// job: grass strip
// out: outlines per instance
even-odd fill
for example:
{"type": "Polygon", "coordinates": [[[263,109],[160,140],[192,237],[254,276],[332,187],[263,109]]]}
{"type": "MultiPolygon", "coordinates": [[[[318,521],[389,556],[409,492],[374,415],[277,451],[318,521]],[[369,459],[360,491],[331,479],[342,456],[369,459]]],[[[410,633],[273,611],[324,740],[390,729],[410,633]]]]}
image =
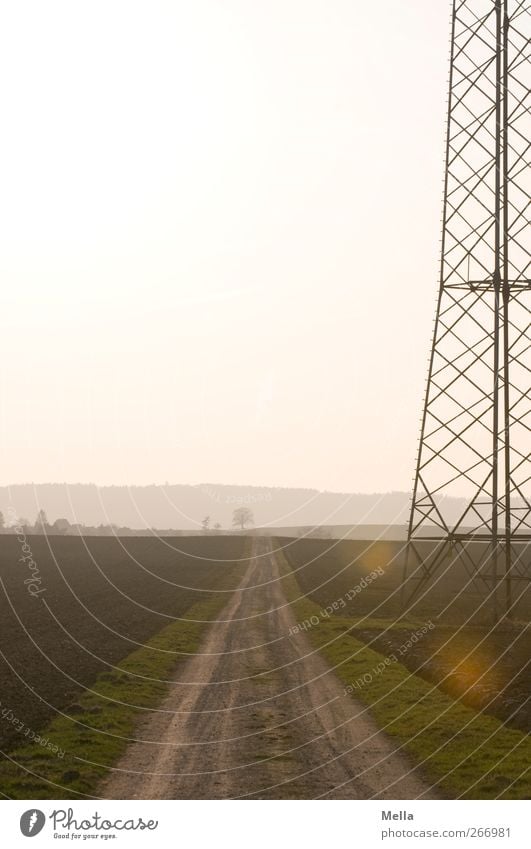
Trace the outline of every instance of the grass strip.
{"type": "Polygon", "coordinates": [[[525,733],[507,727],[495,717],[479,713],[452,698],[409,670],[397,661],[392,662],[354,637],[353,630],[356,619],[334,615],[324,619],[320,614],[321,607],[303,594],[285,556],[277,554],[281,562],[285,593],[293,608],[298,623],[312,622],[312,617],[318,617],[318,623],[304,630],[312,645],[326,658],[345,687],[345,698],[354,698],[368,706],[375,721],[416,762],[421,764],[427,781],[445,798],[482,799],[527,799],[531,794],[531,741],[525,733]]]}
{"type": "MultiPolygon", "coordinates": [[[[187,620],[208,620],[203,622],[178,620],[163,628],[141,648],[134,651],[119,663],[119,667],[99,674],[90,690],[85,690],[74,704],[67,708],[67,716],[58,715],[29,742],[19,746],[10,753],[13,762],[7,759],[0,764],[0,789],[7,797],[17,799],[73,799],[100,795],[98,786],[109,774],[108,768],[115,764],[128,746],[128,738],[133,737],[136,724],[149,710],[160,706],[171,685],[163,682],[170,680],[180,665],[185,663],[189,654],[197,652],[206,630],[228,602],[227,594],[221,592],[190,607],[185,614],[187,620]]],[[[233,587],[238,574],[243,572],[241,564],[227,568],[216,589],[222,590],[233,587]]]]}

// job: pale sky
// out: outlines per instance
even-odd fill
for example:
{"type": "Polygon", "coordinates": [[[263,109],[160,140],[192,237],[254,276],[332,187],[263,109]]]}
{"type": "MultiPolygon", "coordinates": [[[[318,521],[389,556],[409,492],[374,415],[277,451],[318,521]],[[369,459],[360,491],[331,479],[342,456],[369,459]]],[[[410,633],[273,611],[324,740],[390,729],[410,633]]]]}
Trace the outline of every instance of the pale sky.
{"type": "Polygon", "coordinates": [[[0,15],[0,269],[3,293],[0,326],[2,353],[0,482],[193,483],[206,482],[302,486],[341,491],[408,489],[412,478],[437,285],[450,5],[446,0],[259,0],[100,0],[20,1],[3,5],[0,15]]]}

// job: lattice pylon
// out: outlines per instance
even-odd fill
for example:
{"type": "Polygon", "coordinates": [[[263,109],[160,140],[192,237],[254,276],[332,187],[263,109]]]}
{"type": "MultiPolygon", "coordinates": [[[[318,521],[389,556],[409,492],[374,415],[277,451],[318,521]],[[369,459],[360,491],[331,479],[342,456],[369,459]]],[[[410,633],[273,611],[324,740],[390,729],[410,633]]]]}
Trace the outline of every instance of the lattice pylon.
{"type": "Polygon", "coordinates": [[[465,566],[472,579],[491,592],[496,617],[501,600],[500,583],[504,584],[503,611],[509,616],[514,602],[514,581],[529,578],[531,543],[531,346],[530,322],[531,288],[529,207],[531,194],[530,146],[531,68],[531,3],[520,0],[453,0],[440,284],[408,532],[408,545],[404,577],[404,600],[412,599],[441,566],[449,552],[465,566]]]}

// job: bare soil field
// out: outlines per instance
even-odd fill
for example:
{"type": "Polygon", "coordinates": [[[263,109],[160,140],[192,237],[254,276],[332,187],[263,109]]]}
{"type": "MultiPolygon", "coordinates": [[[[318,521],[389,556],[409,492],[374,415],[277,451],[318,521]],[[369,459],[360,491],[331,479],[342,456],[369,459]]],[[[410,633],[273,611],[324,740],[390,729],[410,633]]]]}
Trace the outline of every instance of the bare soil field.
{"type": "MultiPolygon", "coordinates": [[[[510,726],[527,732],[531,730],[531,696],[529,669],[529,625],[531,609],[531,586],[523,583],[516,585],[521,598],[515,609],[515,621],[495,627],[489,622],[489,609],[484,605],[484,613],[473,615],[485,600],[475,586],[461,591],[467,577],[452,569],[431,587],[423,599],[409,611],[414,620],[433,621],[435,628],[402,656],[401,662],[409,669],[475,709],[482,710],[502,720],[510,726]]],[[[337,615],[354,617],[358,620],[353,630],[357,637],[385,656],[391,655],[408,638],[411,628],[395,624],[401,613],[399,592],[404,552],[403,543],[385,541],[379,542],[300,540],[278,540],[304,593],[324,608],[341,598],[346,598],[346,606],[336,610],[337,615]],[[383,573],[350,600],[346,596],[369,572],[382,568],[383,573]]]]}
{"type": "Polygon", "coordinates": [[[80,693],[100,675],[186,611],[192,604],[224,591],[229,599],[245,567],[236,565],[244,553],[244,537],[199,537],[164,540],[155,538],[92,538],[88,539],[34,536],[26,537],[34,567],[23,556],[21,542],[14,536],[3,534],[0,538],[1,706],[5,713],[0,720],[0,749],[5,753],[20,743],[20,735],[11,718],[15,717],[28,728],[38,731],[60,710],[68,709],[80,693]],[[26,581],[33,581],[38,594],[31,596],[26,581]]]}

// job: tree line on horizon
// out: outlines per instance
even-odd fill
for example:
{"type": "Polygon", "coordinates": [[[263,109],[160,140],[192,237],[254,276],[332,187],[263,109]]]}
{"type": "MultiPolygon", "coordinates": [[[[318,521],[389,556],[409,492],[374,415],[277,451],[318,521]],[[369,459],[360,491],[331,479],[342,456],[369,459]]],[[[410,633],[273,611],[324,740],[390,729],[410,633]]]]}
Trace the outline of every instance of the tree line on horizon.
{"type": "MultiPolygon", "coordinates": [[[[64,536],[85,535],[102,535],[106,536],[129,535],[143,535],[146,531],[184,534],[188,532],[177,529],[160,529],[154,528],[134,529],[127,526],[120,526],[114,523],[89,526],[82,523],[71,523],[68,519],[61,517],[50,523],[44,509],[39,509],[34,523],[22,516],[8,526],[4,515],[0,510],[0,534],[18,533],[22,531],[25,535],[60,535],[64,536]]],[[[248,507],[238,507],[233,512],[232,527],[243,531],[250,525],[254,525],[254,514],[248,507]]],[[[203,534],[220,533],[223,529],[219,522],[212,523],[212,518],[208,515],[198,524],[203,534]]]]}

